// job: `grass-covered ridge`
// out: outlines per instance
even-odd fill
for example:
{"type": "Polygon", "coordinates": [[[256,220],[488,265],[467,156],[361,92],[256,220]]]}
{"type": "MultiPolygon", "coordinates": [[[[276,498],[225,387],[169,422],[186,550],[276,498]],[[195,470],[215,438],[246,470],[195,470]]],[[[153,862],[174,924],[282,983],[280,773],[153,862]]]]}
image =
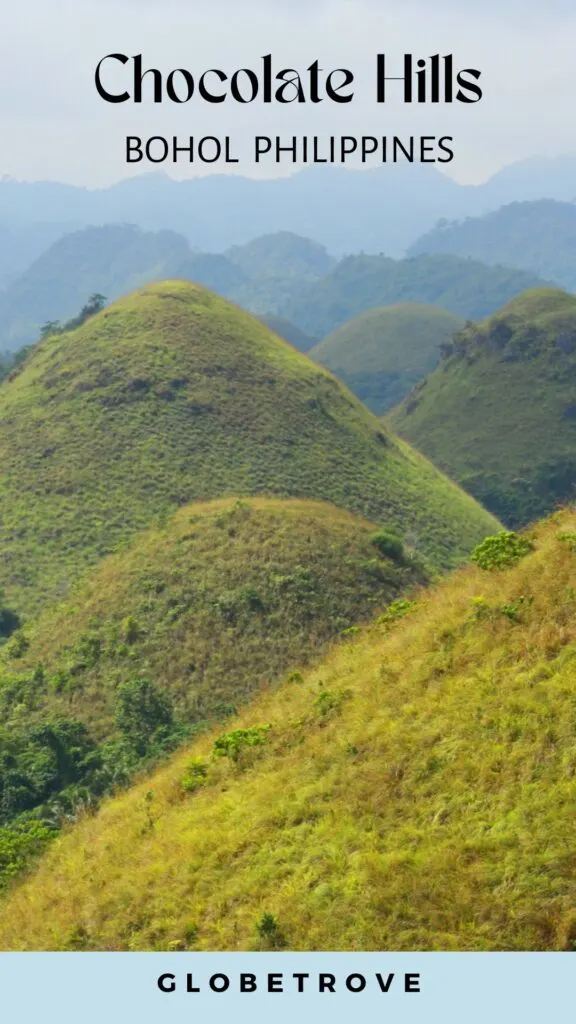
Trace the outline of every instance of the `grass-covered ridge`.
{"type": "Polygon", "coordinates": [[[576,883],[574,869],[574,809],[576,805],[574,670],[576,663],[576,513],[568,511],[540,525],[524,543],[509,537],[484,547],[480,565],[463,570],[398,611],[341,645],[316,670],[255,701],[240,717],[199,740],[169,765],[58,838],[36,873],[8,896],[0,912],[0,948],[9,950],[116,949],[247,949],[284,946],[295,949],[569,950],[576,943],[576,883]]]}
{"type": "Polygon", "coordinates": [[[381,424],[330,374],[293,349],[248,314],[202,288],[182,281],[151,285],[105,309],[74,332],[44,339],[17,373],[0,385],[0,583],[8,604],[27,616],[46,601],[65,596],[70,581],[139,531],[189,502],[233,494],[262,494],[321,499],[356,512],[399,532],[438,566],[459,560],[495,525],[488,514],[424,460],[383,430],[381,424]]]}
{"type": "Polygon", "coordinates": [[[556,289],[536,289],[519,296],[493,317],[466,328],[457,335],[438,368],[390,415],[392,426],[507,523],[515,525],[532,521],[573,496],[576,479],[576,297],[556,289]]]}
{"type": "Polygon", "coordinates": [[[70,599],[23,627],[0,650],[0,706],[4,727],[26,707],[26,721],[45,718],[47,711],[82,720],[98,739],[114,732],[114,703],[119,685],[132,678],[149,678],[171,696],[180,720],[197,724],[230,711],[252,692],[279,679],[288,669],[298,669],[321,654],[325,644],[370,617],[407,589],[425,581],[424,571],[407,551],[395,552],[392,541],[372,524],[325,503],[257,498],[244,500],[226,499],[189,506],[179,510],[165,526],[144,532],[122,553],[109,556],[87,578],[76,585],[70,599]]]}
{"type": "Polygon", "coordinates": [[[423,379],[437,364],[440,358],[440,350],[465,323],[459,316],[434,306],[418,303],[400,303],[395,305],[374,309],[362,314],[329,335],[310,351],[311,358],[333,371],[375,414],[383,414],[402,400],[416,383],[423,379]]]}

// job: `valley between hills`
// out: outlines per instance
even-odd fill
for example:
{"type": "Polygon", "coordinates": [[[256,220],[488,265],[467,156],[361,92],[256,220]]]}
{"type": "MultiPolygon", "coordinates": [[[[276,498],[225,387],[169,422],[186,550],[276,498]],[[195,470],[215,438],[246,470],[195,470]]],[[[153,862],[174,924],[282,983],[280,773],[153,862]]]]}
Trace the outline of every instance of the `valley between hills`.
{"type": "Polygon", "coordinates": [[[125,225],[80,229],[56,241],[0,293],[0,668],[0,948],[7,950],[572,950],[576,948],[574,668],[576,661],[575,377],[576,299],[558,280],[572,218],[527,202],[522,209],[436,230],[403,259],[363,254],[336,259],[317,243],[283,231],[219,253],[196,253],[174,232],[147,232],[125,225]],[[511,220],[519,234],[531,222],[556,256],[507,265],[496,260],[504,236],[511,260],[520,249],[501,228],[511,220]]]}

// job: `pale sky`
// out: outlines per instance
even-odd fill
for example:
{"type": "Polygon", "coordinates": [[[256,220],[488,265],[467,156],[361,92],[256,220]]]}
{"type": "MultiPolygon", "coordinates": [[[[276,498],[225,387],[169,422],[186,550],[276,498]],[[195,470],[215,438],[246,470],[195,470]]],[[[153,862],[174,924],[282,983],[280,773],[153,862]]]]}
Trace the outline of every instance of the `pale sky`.
{"type": "MultiPolygon", "coordinates": [[[[238,151],[246,153],[253,135],[454,135],[455,161],[443,169],[460,182],[478,183],[506,164],[535,155],[555,156],[576,150],[576,124],[573,113],[576,94],[576,3],[572,0],[364,0],[90,0],[21,0],[1,6],[0,22],[0,173],[26,180],[48,179],[92,186],[106,185],[131,174],[156,169],[149,165],[127,166],[124,157],[125,135],[231,136],[238,151]],[[241,106],[230,100],[216,107],[195,98],[188,104],[109,105],[97,96],[93,79],[96,63],[110,52],[142,53],[146,64],[166,72],[184,66],[195,75],[214,66],[230,72],[245,66],[259,70],[261,55],[271,53],[278,68],[289,66],[303,71],[317,57],[323,68],[347,67],[354,72],[356,97],[352,104],[241,106]],[[400,69],[404,51],[420,56],[453,53],[457,67],[481,69],[484,98],[475,105],[405,107],[399,100],[379,107],[375,102],[375,54],[383,51],[400,69]]],[[[155,168],[179,177],[209,172],[209,167],[164,164],[155,168]]],[[[256,169],[249,158],[235,170],[243,174],[272,176],[280,171],[272,165],[256,169]]],[[[294,168],[284,166],[279,173],[290,173],[294,168]]]]}

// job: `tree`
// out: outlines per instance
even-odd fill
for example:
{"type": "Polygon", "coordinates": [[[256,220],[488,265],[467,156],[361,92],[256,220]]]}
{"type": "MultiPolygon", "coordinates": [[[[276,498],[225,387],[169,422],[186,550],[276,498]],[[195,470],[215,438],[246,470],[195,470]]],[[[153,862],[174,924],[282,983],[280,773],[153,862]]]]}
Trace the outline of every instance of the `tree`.
{"type": "Polygon", "coordinates": [[[56,333],[60,333],[61,329],[61,325],[59,320],[47,320],[42,326],[40,330],[40,335],[41,339],[45,339],[47,337],[56,333]]]}
{"type": "Polygon", "coordinates": [[[82,312],[86,312],[88,316],[94,315],[103,309],[108,298],[100,293],[93,293],[89,298],[87,303],[83,308],[82,312]]]}
{"type": "Polygon", "coordinates": [[[115,721],[118,728],[140,756],[145,756],[154,744],[167,738],[174,724],[172,704],[168,695],[158,688],[149,680],[137,678],[120,685],[117,692],[115,721]]]}
{"type": "Polygon", "coordinates": [[[8,637],[19,628],[21,624],[18,615],[4,605],[3,596],[0,591],[0,640],[8,637]]]}

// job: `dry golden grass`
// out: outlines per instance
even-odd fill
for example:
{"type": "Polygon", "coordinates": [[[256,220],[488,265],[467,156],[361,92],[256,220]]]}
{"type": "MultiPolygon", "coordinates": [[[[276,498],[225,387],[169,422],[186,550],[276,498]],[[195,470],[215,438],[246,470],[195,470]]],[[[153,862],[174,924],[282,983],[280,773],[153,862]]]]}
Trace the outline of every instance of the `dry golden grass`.
{"type": "Polygon", "coordinates": [[[569,509],[534,530],[535,551],[510,570],[488,573],[476,568],[463,569],[422,596],[417,607],[395,624],[375,623],[356,638],[341,644],[306,678],[259,697],[228,729],[271,725],[265,744],[247,749],[236,763],[211,754],[217,733],[202,738],[168,765],[77,824],[55,842],[34,874],[8,895],[1,908],[0,948],[12,950],[262,949],[257,926],[266,912],[275,918],[269,944],[309,950],[335,949],[522,950],[574,948],[576,892],[576,513],[569,509]],[[182,786],[192,756],[206,767],[207,777],[195,792],[182,786]]]}

